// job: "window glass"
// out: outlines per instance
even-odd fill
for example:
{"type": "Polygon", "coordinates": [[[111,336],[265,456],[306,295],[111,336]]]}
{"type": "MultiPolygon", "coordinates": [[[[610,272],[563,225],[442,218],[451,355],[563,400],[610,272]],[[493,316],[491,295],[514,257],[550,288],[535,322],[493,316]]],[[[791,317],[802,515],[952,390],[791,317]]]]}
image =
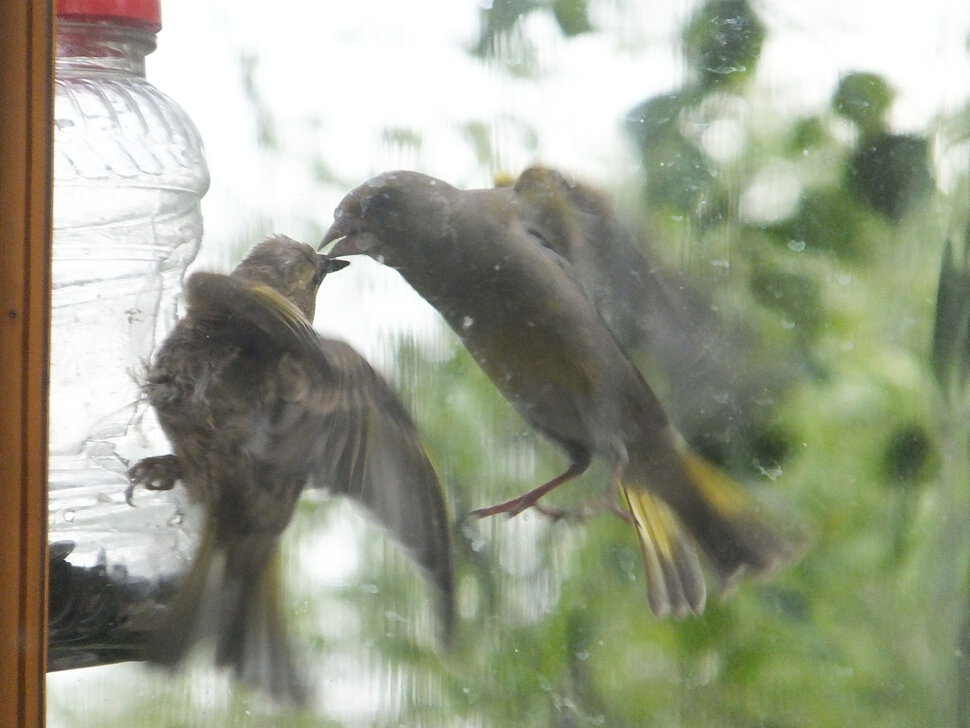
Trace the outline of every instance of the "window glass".
{"type": "MultiPolygon", "coordinates": [[[[970,10],[954,0],[878,5],[862,0],[788,2],[583,0],[399,3],[388,0],[315,4],[283,0],[269,8],[207,0],[163,3],[164,23],[146,77],[181,104],[200,131],[212,180],[202,203],[205,237],[190,270],[228,273],[259,240],[277,232],[317,247],[347,192],[387,170],[417,170],[462,189],[506,188],[515,217],[529,244],[557,263],[635,365],[692,452],[741,485],[758,506],[756,515],[791,543],[791,562],[762,577],[721,584],[705,564],[709,594],[703,615],[657,619],[648,604],[641,550],[607,456],[539,502],[548,510],[476,519],[469,512],[522,494],[565,471],[570,458],[511,407],[441,316],[395,270],[363,255],[322,282],[313,325],[321,334],[348,342],[380,372],[410,411],[444,485],[452,543],[457,623],[452,647],[441,646],[432,589],[382,530],[349,500],[306,491],[283,538],[283,595],[300,667],[313,694],[302,712],[242,687],[202,649],[173,672],[132,661],[49,673],[50,726],[112,725],[706,726],[947,725],[970,716],[970,534],[967,381],[970,332],[967,74],[970,10]],[[535,164],[554,173],[529,189],[519,176],[535,164]]],[[[94,595],[143,575],[161,577],[188,563],[199,537],[198,518],[177,487],[150,530],[165,555],[135,570],[121,543],[94,549],[84,567],[102,565],[94,595]]],[[[530,373],[529,397],[561,376],[569,356],[523,336],[502,350],[530,373]]],[[[431,286],[462,278],[460,257],[441,260],[431,286]]],[[[534,298],[483,282],[462,295],[534,298]]],[[[103,497],[125,509],[123,485],[103,497]]],[[[587,323],[564,336],[591,338],[587,323]]]]}

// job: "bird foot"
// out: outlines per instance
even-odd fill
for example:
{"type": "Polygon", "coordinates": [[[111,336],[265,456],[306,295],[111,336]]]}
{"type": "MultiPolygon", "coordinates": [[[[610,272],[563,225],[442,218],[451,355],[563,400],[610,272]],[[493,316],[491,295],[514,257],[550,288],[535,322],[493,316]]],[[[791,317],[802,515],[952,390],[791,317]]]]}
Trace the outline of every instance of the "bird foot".
{"type": "Polygon", "coordinates": [[[537,504],[538,498],[532,497],[532,493],[528,493],[524,495],[492,506],[473,510],[469,514],[470,517],[479,518],[483,518],[503,513],[507,514],[509,518],[513,517],[525,510],[534,506],[541,512],[549,510],[537,504]]]}
{"type": "Polygon", "coordinates": [[[580,523],[589,519],[601,511],[608,510],[616,515],[629,521],[631,516],[617,505],[604,499],[599,499],[583,505],[578,510],[569,510],[549,507],[543,505],[529,493],[514,499],[485,508],[473,510],[469,513],[469,517],[482,518],[503,513],[507,514],[510,518],[515,516],[531,507],[536,511],[554,522],[567,521],[580,523]]]}
{"type": "Polygon", "coordinates": [[[566,471],[544,484],[516,498],[488,507],[471,511],[468,517],[483,518],[505,512],[511,518],[531,507],[535,507],[539,512],[552,518],[557,521],[567,513],[538,505],[538,500],[557,487],[583,473],[589,465],[589,457],[583,457],[572,463],[566,471]]]}
{"type": "Polygon", "coordinates": [[[130,483],[125,492],[125,499],[128,504],[134,506],[132,497],[135,488],[140,485],[148,490],[161,491],[174,489],[175,482],[182,477],[179,462],[175,455],[170,455],[148,457],[139,461],[127,471],[130,483]]]}
{"type": "Polygon", "coordinates": [[[538,503],[534,505],[535,509],[555,522],[562,520],[578,523],[584,523],[605,510],[629,523],[633,522],[632,518],[629,513],[611,499],[609,495],[604,495],[593,499],[583,504],[577,509],[573,511],[545,507],[538,503]]]}

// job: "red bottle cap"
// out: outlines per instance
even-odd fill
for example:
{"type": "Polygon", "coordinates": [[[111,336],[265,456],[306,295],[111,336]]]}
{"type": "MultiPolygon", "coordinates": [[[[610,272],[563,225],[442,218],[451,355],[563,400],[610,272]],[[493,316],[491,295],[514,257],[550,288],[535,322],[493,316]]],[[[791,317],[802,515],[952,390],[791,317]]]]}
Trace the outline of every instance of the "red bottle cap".
{"type": "Polygon", "coordinates": [[[91,21],[108,21],[138,27],[156,34],[162,28],[161,17],[160,0],[56,0],[57,17],[91,21]]]}

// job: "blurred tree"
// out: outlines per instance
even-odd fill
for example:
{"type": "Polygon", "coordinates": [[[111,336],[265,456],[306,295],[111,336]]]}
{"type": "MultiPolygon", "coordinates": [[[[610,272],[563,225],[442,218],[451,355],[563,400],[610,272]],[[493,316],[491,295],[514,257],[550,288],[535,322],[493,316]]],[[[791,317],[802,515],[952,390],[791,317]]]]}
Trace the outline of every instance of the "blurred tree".
{"type": "Polygon", "coordinates": [[[539,11],[551,13],[558,27],[565,37],[571,37],[592,31],[594,29],[589,19],[587,0],[492,0],[488,5],[483,4],[480,14],[479,38],[474,49],[475,54],[482,57],[501,55],[501,40],[516,31],[524,20],[533,13],[539,11]]]}
{"type": "Polygon", "coordinates": [[[690,82],[707,91],[715,89],[740,88],[752,78],[755,72],[767,31],[765,26],[747,0],[708,0],[699,9],[689,23],[683,35],[684,48],[687,65],[692,77],[690,82]]]}
{"type": "Polygon", "coordinates": [[[833,107],[837,113],[855,123],[859,133],[856,149],[847,163],[846,188],[861,201],[897,223],[909,209],[926,198],[933,186],[933,179],[928,167],[929,147],[927,139],[916,135],[890,133],[886,118],[895,94],[887,82],[874,73],[850,73],[843,78],[833,98],[833,107]]]}

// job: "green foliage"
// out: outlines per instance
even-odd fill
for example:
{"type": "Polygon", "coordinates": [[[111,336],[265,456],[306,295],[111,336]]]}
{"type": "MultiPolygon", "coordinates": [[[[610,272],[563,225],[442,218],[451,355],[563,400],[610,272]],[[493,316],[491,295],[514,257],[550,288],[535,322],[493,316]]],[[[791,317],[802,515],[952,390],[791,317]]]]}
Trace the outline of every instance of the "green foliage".
{"type": "Polygon", "coordinates": [[[243,52],[239,59],[242,76],[243,91],[250,102],[253,110],[256,126],[257,141],[260,147],[267,150],[278,150],[281,145],[273,113],[262,93],[258,82],[259,60],[258,56],[251,52],[243,52]]]}
{"type": "Polygon", "coordinates": [[[699,9],[688,26],[683,37],[687,65],[696,78],[695,82],[705,89],[741,86],[754,73],[766,34],[766,28],[747,0],[708,0],[699,9]]]}
{"type": "Polygon", "coordinates": [[[382,136],[382,141],[390,146],[404,149],[417,150],[421,148],[423,142],[421,134],[414,129],[398,127],[384,128],[382,136]]]}
{"type": "Polygon", "coordinates": [[[554,17],[560,29],[564,36],[571,37],[592,31],[593,27],[588,16],[586,0],[553,0],[551,9],[554,17]]]}
{"type": "Polygon", "coordinates": [[[951,240],[947,240],[943,253],[937,294],[935,323],[933,334],[932,361],[934,372],[941,386],[958,390],[964,388],[970,371],[970,255],[970,236],[962,246],[954,247],[951,240]]]}
{"type": "Polygon", "coordinates": [[[479,37],[472,50],[475,55],[505,62],[505,69],[517,75],[529,75],[535,70],[535,49],[522,30],[522,24],[531,15],[537,12],[549,13],[564,37],[574,37],[594,30],[588,14],[588,0],[493,0],[487,6],[483,5],[480,15],[479,37]]]}
{"type": "Polygon", "coordinates": [[[855,123],[861,129],[870,134],[884,131],[886,122],[885,118],[894,98],[894,92],[885,80],[877,74],[856,72],[848,74],[842,79],[833,97],[832,106],[837,113],[855,123]]]}
{"type": "Polygon", "coordinates": [[[895,134],[879,134],[865,138],[848,163],[846,184],[848,191],[871,208],[894,221],[898,221],[913,207],[929,195],[933,185],[933,178],[928,166],[929,146],[925,138],[913,135],[895,134]]]}

